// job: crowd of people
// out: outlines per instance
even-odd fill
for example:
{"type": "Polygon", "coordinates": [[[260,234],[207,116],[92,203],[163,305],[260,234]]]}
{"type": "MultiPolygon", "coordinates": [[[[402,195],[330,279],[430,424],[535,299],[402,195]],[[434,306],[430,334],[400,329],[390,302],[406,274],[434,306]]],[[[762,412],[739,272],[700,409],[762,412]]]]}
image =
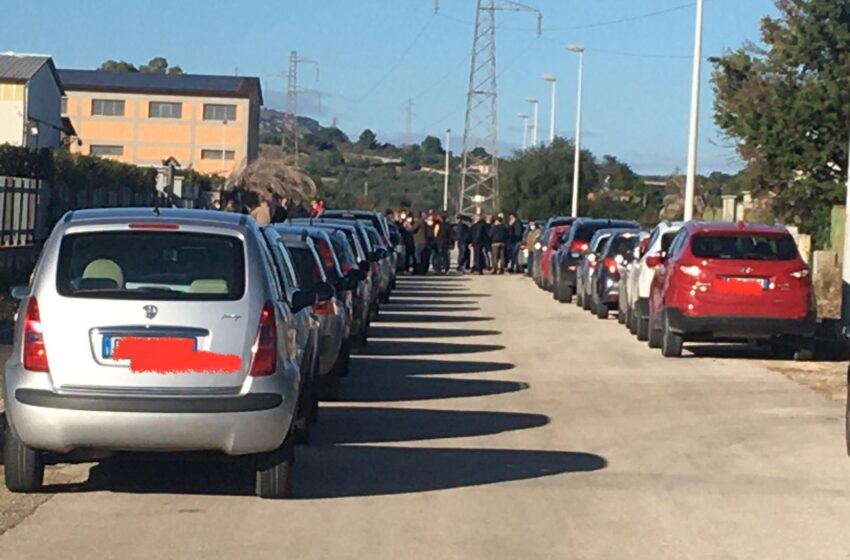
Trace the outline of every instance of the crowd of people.
{"type": "Polygon", "coordinates": [[[255,193],[248,193],[239,198],[228,198],[223,206],[220,200],[214,200],[210,209],[249,214],[256,220],[259,225],[267,225],[273,223],[281,223],[291,218],[317,217],[325,208],[325,201],[320,198],[313,199],[309,210],[304,208],[303,204],[299,201],[293,203],[286,197],[275,194],[268,197],[262,197],[255,193]]]}
{"type": "MultiPolygon", "coordinates": [[[[386,210],[386,217],[396,224],[402,235],[406,255],[405,270],[417,274],[425,274],[431,269],[438,273],[446,273],[450,267],[450,252],[456,247],[458,251],[457,271],[461,273],[470,272],[483,275],[485,271],[496,274],[521,272],[520,248],[527,231],[515,213],[492,215],[459,216],[453,223],[446,214],[431,211],[416,213],[405,210],[386,210]]],[[[534,229],[531,222],[528,229],[534,229]]]]}

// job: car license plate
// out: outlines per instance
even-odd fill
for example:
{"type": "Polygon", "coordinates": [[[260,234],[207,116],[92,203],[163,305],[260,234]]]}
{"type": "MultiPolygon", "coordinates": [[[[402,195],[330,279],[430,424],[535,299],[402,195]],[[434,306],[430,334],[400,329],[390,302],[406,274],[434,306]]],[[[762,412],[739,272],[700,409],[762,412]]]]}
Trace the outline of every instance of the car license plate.
{"type": "Polygon", "coordinates": [[[742,277],[725,277],[719,282],[715,284],[717,292],[723,294],[746,295],[760,295],[765,291],[769,289],[769,280],[764,278],[742,277]]]}
{"type": "MultiPolygon", "coordinates": [[[[111,359],[115,349],[118,343],[121,339],[121,337],[115,336],[103,336],[102,341],[102,359],[111,359]]],[[[197,339],[192,339],[193,343],[193,351],[197,351],[197,339]]]]}
{"type": "Polygon", "coordinates": [[[769,285],[769,280],[764,278],[742,277],[728,277],[726,282],[736,283],[734,284],[754,285],[752,284],[759,285],[763,289],[768,289],[769,285]]]}

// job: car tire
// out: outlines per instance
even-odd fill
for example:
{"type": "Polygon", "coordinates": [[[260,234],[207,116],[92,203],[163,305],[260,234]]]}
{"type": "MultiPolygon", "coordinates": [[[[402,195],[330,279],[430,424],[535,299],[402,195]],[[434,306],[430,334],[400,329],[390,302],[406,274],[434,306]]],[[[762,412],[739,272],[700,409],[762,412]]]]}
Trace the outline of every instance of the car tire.
{"type": "Polygon", "coordinates": [[[341,381],[337,371],[333,370],[328,374],[321,377],[318,381],[319,389],[318,393],[320,401],[337,401],[339,397],[341,381]]]}
{"type": "Polygon", "coordinates": [[[636,315],[633,310],[629,310],[627,316],[627,325],[629,332],[633,335],[637,335],[637,320],[636,315]]]}
{"type": "Polygon", "coordinates": [[[578,307],[583,308],[583,299],[584,301],[583,295],[581,291],[577,289],[576,291],[575,298],[575,302],[578,307]]]}
{"type": "Polygon", "coordinates": [[[649,319],[638,314],[636,314],[634,319],[636,330],[636,336],[638,340],[643,342],[648,341],[649,337],[649,319]]]}
{"type": "Polygon", "coordinates": [[[770,342],[771,357],[781,360],[791,360],[795,358],[796,352],[795,348],[787,344],[776,342],[770,342]]]}
{"type": "Polygon", "coordinates": [[[284,441],[278,449],[258,457],[255,467],[255,493],[258,497],[266,499],[283,499],[291,497],[292,493],[293,480],[294,448],[291,433],[284,441]]]}
{"type": "Polygon", "coordinates": [[[44,467],[43,454],[39,451],[30,448],[21,441],[8,422],[4,439],[3,454],[5,469],[5,485],[9,491],[19,493],[31,493],[40,491],[43,486],[44,467]]]}
{"type": "Polygon", "coordinates": [[[597,301],[595,311],[597,318],[605,320],[609,318],[609,309],[606,303],[602,301],[597,301]]]}
{"type": "Polygon", "coordinates": [[[592,303],[593,303],[591,299],[588,295],[587,293],[584,293],[582,300],[582,309],[586,311],[589,311],[592,307],[592,303]]]}
{"type": "Polygon", "coordinates": [[[655,326],[655,321],[652,320],[652,315],[647,320],[647,339],[649,347],[655,349],[662,348],[663,331],[655,326]]]}
{"type": "Polygon", "coordinates": [[[625,325],[627,320],[627,315],[626,311],[618,301],[618,306],[617,319],[618,323],[622,325],[625,325]]]}
{"type": "Polygon", "coordinates": [[[571,288],[567,286],[563,286],[561,290],[561,300],[560,298],[561,303],[571,303],[573,298],[573,292],[571,288]]]}
{"type": "Polygon", "coordinates": [[[683,337],[670,329],[669,321],[665,319],[662,335],[662,344],[661,348],[663,357],[681,357],[683,348],[683,337]]]}
{"type": "Polygon", "coordinates": [[[333,368],[339,377],[345,377],[349,375],[350,370],[351,352],[350,344],[347,340],[343,345],[338,356],[337,361],[333,368]]]}

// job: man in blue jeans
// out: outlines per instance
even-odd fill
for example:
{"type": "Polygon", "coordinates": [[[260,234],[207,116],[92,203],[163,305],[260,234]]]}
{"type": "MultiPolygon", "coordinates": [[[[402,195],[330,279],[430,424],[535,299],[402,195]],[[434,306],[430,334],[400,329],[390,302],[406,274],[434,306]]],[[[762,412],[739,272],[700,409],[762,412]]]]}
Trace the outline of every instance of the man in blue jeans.
{"type": "Polygon", "coordinates": [[[519,251],[523,236],[523,226],[516,213],[509,213],[507,226],[508,230],[508,240],[506,245],[508,268],[509,272],[520,272],[519,261],[519,251]]]}

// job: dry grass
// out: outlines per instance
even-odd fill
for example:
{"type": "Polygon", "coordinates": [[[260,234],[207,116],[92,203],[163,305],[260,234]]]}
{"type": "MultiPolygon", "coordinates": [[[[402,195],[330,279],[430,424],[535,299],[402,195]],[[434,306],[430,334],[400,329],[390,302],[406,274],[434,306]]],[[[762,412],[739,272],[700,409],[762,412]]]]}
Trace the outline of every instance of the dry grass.
{"type": "Polygon", "coordinates": [[[813,280],[818,309],[818,316],[821,318],[840,318],[841,294],[841,288],[842,284],[839,267],[828,267],[821,271],[813,280]]]}

